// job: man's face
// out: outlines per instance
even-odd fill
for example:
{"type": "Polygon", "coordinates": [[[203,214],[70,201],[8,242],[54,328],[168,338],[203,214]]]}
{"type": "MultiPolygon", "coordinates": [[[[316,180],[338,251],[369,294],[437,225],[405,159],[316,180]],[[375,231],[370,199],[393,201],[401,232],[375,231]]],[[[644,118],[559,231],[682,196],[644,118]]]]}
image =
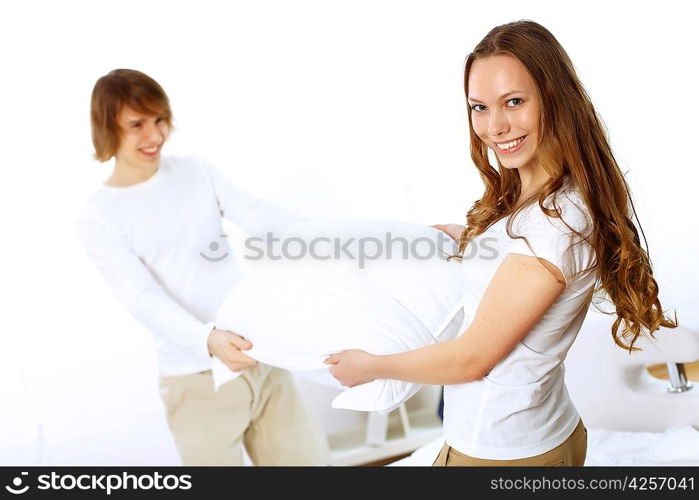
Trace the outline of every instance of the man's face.
{"type": "Polygon", "coordinates": [[[128,167],[146,170],[153,170],[159,166],[161,149],[169,133],[169,129],[163,117],[155,115],[146,115],[136,111],[128,106],[124,106],[117,116],[117,122],[121,130],[120,143],[116,156],[117,163],[128,167]]]}

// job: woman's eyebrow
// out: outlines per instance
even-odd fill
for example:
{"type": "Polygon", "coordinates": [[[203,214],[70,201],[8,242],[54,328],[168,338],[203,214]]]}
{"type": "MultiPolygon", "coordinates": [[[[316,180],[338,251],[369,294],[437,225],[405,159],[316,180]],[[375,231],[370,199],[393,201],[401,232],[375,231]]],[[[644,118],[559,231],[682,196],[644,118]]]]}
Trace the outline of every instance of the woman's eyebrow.
{"type": "MultiPolygon", "coordinates": [[[[525,93],[522,91],[518,90],[514,90],[506,93],[502,95],[499,99],[503,99],[511,95],[511,94],[520,93],[525,93]]],[[[469,101],[473,101],[481,103],[484,102],[476,98],[469,96],[468,99],[469,101]]]]}

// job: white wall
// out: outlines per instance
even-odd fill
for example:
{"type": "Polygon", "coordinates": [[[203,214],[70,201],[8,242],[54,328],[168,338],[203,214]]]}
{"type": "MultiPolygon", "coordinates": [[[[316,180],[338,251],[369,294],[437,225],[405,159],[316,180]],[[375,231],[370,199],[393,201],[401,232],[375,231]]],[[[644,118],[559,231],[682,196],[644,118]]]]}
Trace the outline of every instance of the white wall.
{"type": "MultiPolygon", "coordinates": [[[[0,463],[177,463],[158,405],[153,345],[148,333],[121,309],[77,246],[73,220],[89,194],[108,174],[110,167],[92,161],[88,116],[90,93],[96,78],[117,67],[137,68],[156,78],[171,96],[177,129],[168,146],[168,153],[200,155],[214,162],[242,186],[308,212],[407,219],[423,223],[462,222],[468,206],[480,195],[481,185],[468,156],[467,126],[461,79],[464,56],[494,25],[527,17],[547,26],[567,49],[605,122],[622,169],[628,170],[638,210],[649,243],[664,306],[696,310],[697,286],[695,193],[697,180],[696,125],[696,9],[691,2],[586,2],[573,5],[559,2],[371,1],[331,1],[179,2],[122,0],[118,2],[17,2],[0,6],[0,44],[3,48],[0,87],[0,135],[4,162],[0,187],[2,290],[0,389],[7,406],[0,414],[0,463]]],[[[326,417],[326,425],[343,420],[326,417]]]]}

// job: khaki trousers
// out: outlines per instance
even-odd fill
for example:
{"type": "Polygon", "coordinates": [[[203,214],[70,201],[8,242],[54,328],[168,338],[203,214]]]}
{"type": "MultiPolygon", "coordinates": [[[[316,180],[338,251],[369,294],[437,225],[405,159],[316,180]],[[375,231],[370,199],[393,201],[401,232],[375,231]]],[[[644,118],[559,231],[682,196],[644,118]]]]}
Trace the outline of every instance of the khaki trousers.
{"type": "Polygon", "coordinates": [[[587,449],[587,431],[581,419],[572,434],[562,444],[551,450],[542,454],[526,458],[510,460],[495,460],[475,458],[459,452],[445,443],[433,465],[434,466],[584,466],[587,449]]]}
{"type": "Polygon", "coordinates": [[[239,377],[226,383],[215,392],[211,371],[160,378],[161,396],[165,406],[167,422],[172,433],[183,465],[243,465],[242,443],[255,465],[325,465],[328,460],[327,444],[323,430],[313,417],[306,412],[291,375],[286,371],[258,363],[254,368],[243,371],[239,377]]]}

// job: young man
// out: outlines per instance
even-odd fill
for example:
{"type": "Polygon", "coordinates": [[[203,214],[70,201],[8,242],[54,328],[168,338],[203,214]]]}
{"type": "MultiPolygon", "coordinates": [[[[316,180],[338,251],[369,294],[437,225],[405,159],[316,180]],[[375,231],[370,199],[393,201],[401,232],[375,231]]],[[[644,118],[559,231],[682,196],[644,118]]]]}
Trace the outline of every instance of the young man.
{"type": "Polygon", "coordinates": [[[118,298],[136,318],[152,332],[157,342],[161,392],[169,425],[184,465],[242,465],[242,442],[256,465],[310,465],[326,463],[326,440],[305,410],[289,373],[259,363],[242,353],[252,345],[237,333],[217,329],[212,322],[221,302],[240,275],[223,234],[221,223],[222,215],[251,234],[273,233],[293,223],[298,217],[269,202],[256,198],[234,186],[212,166],[196,158],[161,157],[161,151],[173,124],[168,98],[158,83],[143,73],[119,68],[100,78],[94,86],[91,105],[91,120],[95,159],[104,162],[115,156],[114,171],[86,205],[77,223],[84,249],[118,298]],[[214,392],[211,371],[211,356],[217,356],[232,369],[243,373],[214,392]]]}

